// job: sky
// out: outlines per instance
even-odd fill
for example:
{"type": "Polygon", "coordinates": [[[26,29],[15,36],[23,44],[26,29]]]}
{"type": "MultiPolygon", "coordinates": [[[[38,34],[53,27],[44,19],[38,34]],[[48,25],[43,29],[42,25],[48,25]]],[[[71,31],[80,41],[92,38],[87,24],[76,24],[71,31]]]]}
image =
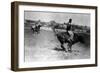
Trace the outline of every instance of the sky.
{"type": "Polygon", "coordinates": [[[25,17],[24,15],[25,19],[32,20],[40,20],[46,22],[52,21],[53,20],[57,22],[58,23],[65,23],[63,22],[67,23],[70,17],[71,19],[72,17],[72,23],[78,25],[86,26],[90,26],[90,14],[82,13],[69,13],[65,12],[67,13],[63,12],[46,12],[32,11],[24,11],[24,13],[25,17]]]}

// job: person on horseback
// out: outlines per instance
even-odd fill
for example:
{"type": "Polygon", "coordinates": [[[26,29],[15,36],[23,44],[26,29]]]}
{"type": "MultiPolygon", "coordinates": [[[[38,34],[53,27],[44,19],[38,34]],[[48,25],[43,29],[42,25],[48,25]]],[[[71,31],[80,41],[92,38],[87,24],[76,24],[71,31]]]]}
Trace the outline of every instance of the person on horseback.
{"type": "Polygon", "coordinates": [[[32,31],[38,33],[39,33],[40,29],[40,27],[42,27],[41,21],[39,19],[36,23],[35,21],[35,24],[31,26],[32,31]]]}
{"type": "Polygon", "coordinates": [[[40,29],[40,28],[42,25],[41,26],[41,22],[42,21],[38,20],[36,26],[36,32],[39,33],[40,29]]]}

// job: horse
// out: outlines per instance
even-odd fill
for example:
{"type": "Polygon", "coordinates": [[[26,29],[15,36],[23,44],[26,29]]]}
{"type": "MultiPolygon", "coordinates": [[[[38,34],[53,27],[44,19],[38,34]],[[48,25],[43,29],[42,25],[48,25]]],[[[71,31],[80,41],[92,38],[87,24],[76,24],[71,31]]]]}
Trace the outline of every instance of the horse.
{"type": "Polygon", "coordinates": [[[39,26],[32,26],[31,28],[33,32],[34,34],[34,32],[39,33],[40,29],[41,26],[42,28],[42,25],[37,25],[39,26]]]}
{"type": "Polygon", "coordinates": [[[60,45],[63,51],[64,50],[66,52],[67,52],[66,48],[64,46],[65,43],[67,43],[67,46],[68,52],[72,52],[72,45],[74,45],[74,44],[79,42],[83,43],[82,37],[80,36],[76,33],[72,32],[73,34],[73,39],[70,39],[71,35],[67,32],[57,32],[54,27],[53,30],[57,38],[61,45],[60,45]]]}

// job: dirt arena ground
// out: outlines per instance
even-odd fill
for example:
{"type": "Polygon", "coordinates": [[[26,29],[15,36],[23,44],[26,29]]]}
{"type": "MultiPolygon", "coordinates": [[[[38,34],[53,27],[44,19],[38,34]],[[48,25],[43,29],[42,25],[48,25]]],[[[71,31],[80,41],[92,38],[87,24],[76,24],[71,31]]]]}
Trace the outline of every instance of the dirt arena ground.
{"type": "MultiPolygon", "coordinates": [[[[77,59],[85,59],[90,58],[90,46],[88,46],[84,44],[79,43],[79,42],[73,45],[72,48],[72,53],[66,52],[61,50],[60,44],[56,37],[57,36],[55,36],[53,31],[49,31],[41,29],[39,34],[35,34],[31,31],[33,30],[28,29],[26,30],[24,30],[24,46],[25,50],[24,54],[25,52],[25,56],[24,58],[25,62],[30,62],[45,61],[54,61],[61,60],[65,60],[72,59],[70,60],[77,59]],[[59,49],[56,49],[57,48],[59,49]]],[[[67,48],[66,43],[64,46],[67,48]]]]}

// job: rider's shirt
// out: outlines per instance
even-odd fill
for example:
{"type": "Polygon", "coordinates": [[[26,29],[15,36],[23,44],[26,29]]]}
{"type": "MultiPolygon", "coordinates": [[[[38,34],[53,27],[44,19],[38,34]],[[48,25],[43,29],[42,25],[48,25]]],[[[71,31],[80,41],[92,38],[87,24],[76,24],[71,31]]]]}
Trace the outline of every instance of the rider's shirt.
{"type": "Polygon", "coordinates": [[[71,23],[67,23],[66,26],[66,30],[70,30],[71,28],[71,23]]]}

